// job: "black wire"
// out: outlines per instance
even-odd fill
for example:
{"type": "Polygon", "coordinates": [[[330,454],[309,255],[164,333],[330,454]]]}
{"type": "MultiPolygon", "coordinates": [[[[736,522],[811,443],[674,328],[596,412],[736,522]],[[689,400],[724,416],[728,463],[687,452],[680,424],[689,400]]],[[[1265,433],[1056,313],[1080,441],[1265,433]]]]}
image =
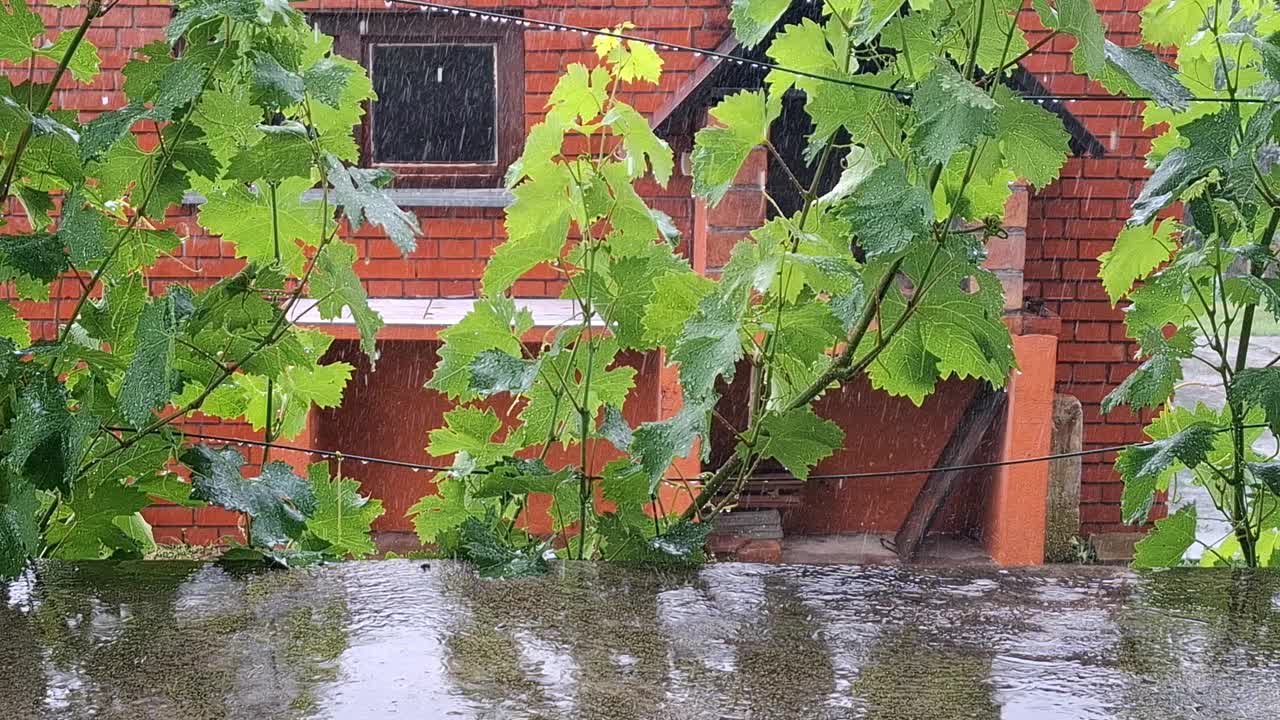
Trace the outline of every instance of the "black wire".
{"type": "MultiPolygon", "coordinates": [[[[812,475],[808,476],[809,481],[830,481],[905,476],[967,470],[986,469],[1104,454],[1152,444],[1147,442],[1087,449],[1026,458],[916,469],[812,475]]],[[[340,459],[347,459],[370,464],[378,464],[411,469],[447,472],[454,468],[415,463],[406,461],[291,445],[200,433],[183,433],[186,437],[247,446],[264,447],[268,445],[277,450],[299,452],[340,459]]],[[[1264,424],[1245,425],[1244,429],[1259,429],[1269,427],[1264,424]]],[[[112,430],[128,431],[128,428],[108,428],[112,430]]],[[[472,473],[483,474],[487,470],[479,469],[472,473]]],[[[1218,432],[1227,432],[1230,428],[1221,428],[1218,432]]],[[[601,479],[594,476],[587,479],[601,479]]]]}
{"type": "MultiPolygon", "coordinates": [[[[891,94],[903,101],[913,96],[911,92],[795,69],[765,61],[747,60],[727,53],[670,42],[651,39],[605,29],[596,29],[548,20],[532,19],[491,10],[459,7],[427,0],[387,0],[387,5],[398,4],[436,10],[454,15],[492,19],[502,22],[513,22],[527,27],[533,25],[569,32],[606,37],[642,43],[657,48],[711,57],[758,69],[774,70],[798,76],[891,94]]],[[[1079,94],[1043,95],[1022,95],[1023,98],[1034,102],[1063,101],[1157,102],[1156,98],[1149,96],[1130,96],[1079,94]]],[[[1209,102],[1243,104],[1266,104],[1275,100],[1264,98],[1244,98],[1194,96],[1183,99],[1187,102],[1209,102]]]]}

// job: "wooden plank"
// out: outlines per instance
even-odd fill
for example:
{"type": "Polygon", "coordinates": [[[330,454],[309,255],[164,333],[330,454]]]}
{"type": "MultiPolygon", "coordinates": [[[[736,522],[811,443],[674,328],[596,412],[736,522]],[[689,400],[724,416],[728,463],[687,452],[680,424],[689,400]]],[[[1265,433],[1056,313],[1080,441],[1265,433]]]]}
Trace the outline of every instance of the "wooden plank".
{"type": "MultiPolygon", "coordinates": [[[[984,438],[1003,412],[1007,402],[1007,393],[1002,389],[997,390],[983,381],[936,462],[935,467],[942,467],[969,464],[984,438]]],[[[931,472],[917,496],[909,513],[895,536],[895,549],[902,562],[914,561],[919,548],[938,513],[966,471],[953,470],[931,472]]]]}

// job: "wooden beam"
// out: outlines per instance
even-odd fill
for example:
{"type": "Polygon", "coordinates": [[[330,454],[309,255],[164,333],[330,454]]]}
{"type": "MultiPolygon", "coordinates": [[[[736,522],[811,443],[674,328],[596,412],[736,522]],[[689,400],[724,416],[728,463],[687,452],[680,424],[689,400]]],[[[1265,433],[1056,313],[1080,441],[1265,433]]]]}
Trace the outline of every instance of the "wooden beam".
{"type": "MultiPolygon", "coordinates": [[[[1002,389],[997,390],[983,381],[975,393],[958,425],[954,430],[934,466],[941,467],[969,464],[992,426],[1002,413],[1007,403],[1007,393],[1002,389]]],[[[958,470],[946,471],[931,472],[917,496],[909,513],[896,534],[894,548],[902,562],[912,562],[935,518],[966,471],[958,470]]]]}

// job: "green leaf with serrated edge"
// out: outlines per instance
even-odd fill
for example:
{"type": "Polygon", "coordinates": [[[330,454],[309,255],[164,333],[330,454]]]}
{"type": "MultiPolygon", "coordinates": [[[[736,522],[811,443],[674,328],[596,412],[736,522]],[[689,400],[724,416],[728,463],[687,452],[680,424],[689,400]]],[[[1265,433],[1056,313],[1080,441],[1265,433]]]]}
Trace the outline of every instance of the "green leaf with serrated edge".
{"type": "Polygon", "coordinates": [[[85,470],[84,479],[90,482],[104,482],[128,480],[140,480],[161,470],[174,455],[173,444],[157,435],[149,435],[142,437],[129,447],[103,455],[101,459],[85,470]]]}
{"type": "MultiPolygon", "coordinates": [[[[331,61],[351,70],[339,104],[336,108],[323,103],[311,103],[308,114],[311,126],[318,136],[317,141],[322,151],[333,155],[346,162],[355,163],[359,162],[359,150],[353,137],[352,129],[361,123],[366,102],[377,99],[370,78],[359,64],[346,58],[332,56],[331,61]]],[[[321,34],[318,39],[327,47],[333,40],[321,34]]]]}
{"type": "Polygon", "coordinates": [[[633,430],[618,407],[611,405],[606,406],[599,430],[600,435],[621,451],[628,452],[633,438],[633,430]]]}
{"type": "Polygon", "coordinates": [[[63,517],[49,527],[45,540],[52,549],[51,555],[59,559],[76,560],[99,560],[119,550],[140,558],[143,547],[134,536],[124,530],[117,521],[132,516],[149,504],[146,495],[139,490],[118,480],[111,480],[97,484],[79,483],[72,492],[63,517]]]}
{"type": "Polygon", "coordinates": [[[353,479],[342,477],[331,477],[328,462],[318,462],[308,466],[308,479],[315,497],[315,510],[306,521],[306,531],[328,545],[324,552],[345,557],[349,556],[357,559],[373,554],[376,548],[371,537],[371,524],[384,513],[381,500],[369,499],[359,493],[360,484],[353,479]]]}
{"type": "Polygon", "coordinates": [[[206,507],[207,503],[201,500],[191,499],[192,485],[174,474],[166,471],[160,471],[143,477],[134,482],[132,486],[149,496],[170,504],[191,508],[206,507]]]}
{"type": "Polygon", "coordinates": [[[27,61],[33,53],[33,43],[36,37],[44,34],[45,28],[40,16],[31,11],[25,0],[11,0],[7,7],[0,7],[0,59],[14,63],[21,63],[27,61]]]}
{"type": "Polygon", "coordinates": [[[213,88],[203,93],[194,109],[192,120],[205,134],[204,142],[219,162],[225,165],[261,137],[260,124],[263,120],[263,110],[249,102],[247,88],[241,86],[233,88],[213,88]]]}
{"type": "Polygon", "coordinates": [[[1019,0],[960,0],[954,4],[954,13],[948,12],[952,17],[948,23],[949,31],[943,34],[943,48],[956,64],[962,66],[968,61],[970,40],[977,35],[978,27],[982,26],[981,37],[976,38],[978,46],[975,58],[975,66],[983,70],[991,71],[1016,58],[1028,49],[1024,34],[1018,26],[1016,17],[1024,4],[1019,0]]]}
{"type": "Polygon", "coordinates": [[[1101,77],[1094,77],[1112,92],[1131,96],[1151,97],[1156,104],[1177,110],[1185,110],[1193,94],[1177,79],[1177,71],[1144,48],[1131,48],[1119,46],[1109,40],[1104,42],[1106,65],[1101,77]]]}
{"type": "Polygon", "coordinates": [[[491,297],[503,294],[521,277],[539,264],[559,259],[568,235],[570,221],[569,196],[572,179],[567,169],[560,167],[556,171],[538,175],[523,182],[512,191],[515,199],[506,212],[507,240],[498,246],[485,269],[482,283],[485,294],[491,297]]]}
{"type": "Polygon", "coordinates": [[[544,441],[553,434],[566,445],[580,436],[582,430],[579,408],[584,409],[593,418],[603,405],[621,405],[634,386],[635,368],[615,363],[619,350],[618,342],[610,337],[597,342],[592,352],[544,354],[539,358],[543,364],[545,381],[537,383],[527,394],[527,404],[520,414],[522,436],[526,444],[544,441]],[[579,399],[576,404],[556,401],[560,392],[579,399]],[[589,373],[592,379],[588,390],[585,380],[589,373]]]}
{"type": "Polygon", "coordinates": [[[306,93],[333,109],[341,109],[347,86],[352,76],[356,73],[350,64],[331,57],[324,57],[303,71],[302,77],[306,93]]]}
{"type": "Polygon", "coordinates": [[[339,159],[331,155],[326,157],[328,181],[333,185],[335,202],[342,207],[354,229],[366,223],[382,227],[394,244],[404,253],[414,252],[417,245],[417,238],[421,233],[417,217],[412,213],[400,208],[381,188],[390,180],[390,173],[381,169],[370,170],[344,167],[339,159]]]}
{"type": "Polygon", "coordinates": [[[802,480],[807,479],[811,468],[842,445],[845,434],[834,422],[818,417],[809,407],[805,407],[767,416],[761,420],[761,445],[756,449],[760,455],[777,460],[794,476],[802,480]]]}
{"type": "Polygon", "coordinates": [[[1158,223],[1150,222],[1142,225],[1125,227],[1119,234],[1112,248],[1099,257],[1100,266],[1099,275],[1113,305],[1130,292],[1135,281],[1140,280],[1168,260],[1177,247],[1174,235],[1178,228],[1177,224],[1169,219],[1158,223]]]}
{"type": "MultiPolygon", "coordinates": [[[[275,233],[279,235],[279,249],[282,263],[293,275],[301,275],[305,258],[297,241],[312,247],[320,242],[322,229],[322,203],[318,201],[304,201],[301,195],[313,185],[309,178],[291,178],[280,183],[275,192],[275,209],[273,214],[271,195],[264,188],[256,192],[243,185],[221,188],[209,193],[199,211],[199,223],[210,232],[235,246],[236,256],[266,265],[273,264],[276,254],[275,233]],[[276,224],[273,232],[273,216],[276,224]]],[[[321,255],[335,251],[331,248],[321,255]]]]}
{"type": "Polygon", "coordinates": [[[642,323],[644,327],[646,341],[654,345],[670,347],[678,338],[686,320],[692,316],[702,299],[715,288],[715,283],[701,274],[689,273],[664,275],[655,279],[653,300],[647,304],[642,323]]]}
{"type": "MultiPolygon", "coordinates": [[[[66,64],[66,69],[77,82],[90,84],[98,73],[101,62],[97,49],[88,38],[82,38],[66,64]]],[[[34,54],[60,64],[70,49],[76,34],[76,30],[67,30],[60,33],[57,38],[51,45],[34,50],[34,54]]]]}
{"type": "Polygon", "coordinates": [[[333,319],[341,317],[348,313],[353,318],[361,339],[361,348],[370,359],[376,357],[376,334],[385,325],[380,315],[370,308],[367,293],[353,267],[357,254],[355,246],[340,240],[330,243],[317,257],[310,281],[311,294],[321,299],[316,307],[322,319],[333,319]]]}
{"type": "Polygon", "coordinates": [[[703,128],[695,135],[695,145],[691,158],[695,194],[705,198],[710,205],[716,205],[724,196],[753,149],[767,140],[770,124],[780,115],[781,102],[767,100],[764,93],[743,91],[724,99],[709,112],[720,125],[703,128]]]}
{"type": "Polygon", "coordinates": [[[656,135],[645,117],[632,107],[616,99],[601,122],[610,127],[621,137],[625,155],[624,162],[632,178],[641,178],[648,168],[658,185],[666,186],[674,170],[673,152],[667,142],[656,135]]]}
{"type": "Polygon", "coordinates": [[[11,472],[18,474],[39,489],[69,491],[71,481],[78,470],[83,442],[90,432],[97,429],[98,421],[87,412],[72,413],[68,408],[68,398],[64,386],[51,381],[37,382],[33,381],[21,389],[16,398],[13,420],[2,439],[9,451],[4,460],[11,472]]]}
{"type": "Polygon", "coordinates": [[[733,0],[729,16],[736,36],[746,47],[754,47],[764,40],[790,4],[790,0],[733,0]]]}
{"type": "Polygon", "coordinates": [[[268,107],[283,108],[302,102],[305,97],[305,81],[299,74],[282,66],[278,59],[272,55],[264,52],[254,52],[253,57],[253,73],[252,77],[254,102],[268,107]]]}
{"type": "Polygon", "coordinates": [[[522,350],[519,338],[533,326],[533,318],[527,310],[517,310],[514,301],[505,297],[478,300],[463,319],[440,333],[442,344],[438,353],[439,360],[426,387],[440,392],[452,399],[468,400],[478,396],[471,388],[471,365],[480,353],[491,350],[501,351],[512,356],[521,356],[522,350]]]}
{"type": "Polygon", "coordinates": [[[533,493],[556,494],[563,484],[573,482],[575,493],[580,476],[571,468],[552,470],[541,460],[508,459],[500,463],[489,467],[488,472],[479,477],[478,483],[471,495],[476,498],[497,498],[505,496],[518,496],[533,493]]]}
{"type": "Polygon", "coordinates": [[[336,362],[311,367],[290,365],[274,377],[269,396],[266,378],[253,375],[242,376],[239,382],[242,388],[249,388],[247,405],[244,411],[245,418],[256,432],[265,429],[267,416],[267,398],[272,396],[272,431],[281,440],[293,440],[305,430],[312,406],[323,409],[337,408],[341,403],[342,393],[354,369],[349,363],[336,362]]]}
{"type": "Polygon", "coordinates": [[[173,297],[167,296],[150,301],[143,309],[138,319],[136,331],[138,343],[127,371],[120,392],[119,404],[124,418],[135,427],[141,427],[153,419],[153,411],[167,404],[175,389],[176,378],[173,365],[178,326],[173,297]]]}
{"type": "MultiPolygon", "coordinates": [[[[1005,162],[1014,173],[1036,188],[1042,189],[1057,178],[1069,155],[1069,137],[1058,116],[1035,104],[1020,99],[1011,91],[1001,85],[994,94],[998,103],[996,137],[1005,162]]],[[[1086,4],[1089,0],[1075,0],[1086,4]]]]}
{"type": "Polygon", "coordinates": [[[93,208],[85,206],[82,188],[78,188],[64,199],[61,220],[57,231],[58,241],[67,248],[71,262],[82,268],[106,254],[108,236],[112,231],[113,223],[93,208]]]}
{"type": "Polygon", "coordinates": [[[430,440],[427,450],[434,458],[462,453],[466,453],[482,465],[495,461],[505,453],[506,447],[494,439],[502,426],[501,420],[491,411],[473,407],[460,407],[444,414],[444,427],[432,430],[429,435],[430,440]]]}
{"type": "Polygon", "coordinates": [[[1135,545],[1135,556],[1133,564],[1137,567],[1151,568],[1172,567],[1180,564],[1188,548],[1195,542],[1197,522],[1196,506],[1189,504],[1182,507],[1171,516],[1156,521],[1153,531],[1135,545]]]}
{"type": "Polygon", "coordinates": [[[440,541],[445,534],[455,530],[470,516],[471,508],[466,498],[464,481],[440,475],[437,480],[434,493],[423,496],[419,501],[408,510],[408,515],[412,518],[417,536],[425,544],[434,544],[440,541]]]}
{"type": "Polygon", "coordinates": [[[1048,29],[1068,33],[1077,40],[1073,53],[1074,72],[1096,76],[1103,72],[1106,63],[1105,38],[1105,29],[1100,16],[1090,0],[1058,0],[1052,8],[1046,0],[1034,0],[1033,4],[1042,24],[1048,29]]]}
{"type": "Polygon", "coordinates": [[[1166,471],[1178,463],[1192,470],[1205,460],[1212,449],[1217,429],[1208,424],[1194,424],[1169,437],[1129,447],[1121,451],[1114,466],[1125,482],[1125,491],[1122,500],[1122,517],[1126,522],[1135,523],[1144,521],[1151,507],[1159,480],[1166,471]]]}
{"type": "Polygon", "coordinates": [[[736,363],[744,354],[741,337],[746,296],[740,293],[713,293],[702,300],[696,313],[687,321],[670,353],[671,361],[679,364],[679,377],[686,399],[702,400],[711,396],[720,377],[732,380],[736,363]]]}
{"type": "Polygon", "coordinates": [[[542,555],[542,547],[530,546],[517,548],[507,545],[490,526],[473,517],[469,517],[461,523],[458,557],[474,565],[481,577],[504,578],[537,576],[545,573],[549,567],[542,555]]]}
{"type": "Polygon", "coordinates": [[[1144,408],[1158,407],[1171,397],[1176,386],[1183,376],[1181,362],[1191,353],[1167,348],[1158,351],[1145,361],[1136,369],[1114,390],[1105,397],[1102,404],[1102,412],[1107,413],[1122,405],[1127,405],[1135,411],[1144,408]]]}
{"type": "Polygon", "coordinates": [[[1274,495],[1280,496],[1280,462],[1274,461],[1262,463],[1250,463],[1248,466],[1255,479],[1261,483],[1274,495]]]}
{"type": "Polygon", "coordinates": [[[277,461],[263,465],[260,476],[246,480],[240,472],[246,463],[240,452],[230,448],[214,449],[203,446],[194,446],[182,453],[181,462],[190,468],[193,488],[192,497],[232,510],[248,514],[253,520],[249,533],[251,545],[268,549],[285,545],[301,537],[307,520],[316,511],[316,499],[310,483],[296,475],[287,464],[277,461]]]}
{"type": "Polygon", "coordinates": [[[849,223],[860,247],[872,258],[901,251],[914,241],[927,237],[933,218],[933,204],[926,189],[910,184],[903,166],[898,161],[891,161],[872,170],[850,195],[836,206],[835,212],[849,223]]]}
{"type": "Polygon", "coordinates": [[[25,348],[31,344],[30,328],[25,320],[20,317],[15,307],[8,302],[0,302],[0,337],[11,341],[18,347],[25,348]]]}
{"type": "Polygon", "coordinates": [[[1161,210],[1177,199],[1180,193],[1203,175],[1230,162],[1232,155],[1232,142],[1239,125],[1239,113],[1233,106],[1214,114],[1198,118],[1180,127],[1179,132],[1191,141],[1188,148],[1177,147],[1170,151],[1155,169],[1134,202],[1129,225],[1142,225],[1147,223],[1161,210]]]}
{"type": "Polygon", "coordinates": [[[20,573],[37,549],[40,539],[39,516],[40,504],[35,489],[20,477],[6,473],[0,475],[0,579],[9,579],[20,573]]]}
{"type": "Polygon", "coordinates": [[[1227,391],[1229,397],[1248,406],[1259,407],[1264,411],[1268,427],[1275,433],[1280,434],[1280,367],[1268,367],[1266,368],[1248,368],[1241,370],[1235,374],[1227,391]]]}
{"type": "Polygon", "coordinates": [[[912,111],[915,116],[915,124],[910,136],[911,147],[921,162],[930,165],[945,165],[954,153],[964,147],[973,147],[985,136],[992,136],[997,129],[996,116],[997,104],[990,96],[965,79],[947,63],[939,66],[920,84],[913,97],[912,111]]]}
{"type": "MultiPolygon", "coordinates": [[[[905,395],[919,406],[940,380],[951,377],[984,379],[998,387],[1004,385],[1015,362],[1008,330],[1003,321],[1003,292],[999,280],[990,272],[979,268],[971,257],[957,251],[942,249],[934,259],[932,249],[925,247],[911,252],[903,261],[901,271],[916,288],[927,279],[929,289],[918,303],[915,311],[867,370],[873,386],[895,395],[905,395]]],[[[899,287],[893,287],[881,305],[880,322],[887,327],[895,326],[905,311],[908,300],[899,287]]],[[[881,260],[863,280],[874,285],[890,261],[881,260]]],[[[855,357],[859,357],[875,345],[875,338],[867,338],[856,350],[855,357]]]]}
{"type": "Polygon", "coordinates": [[[603,67],[597,67],[591,70],[581,63],[572,63],[567,67],[554,88],[548,101],[549,105],[577,118],[584,124],[598,118],[603,111],[608,96],[610,79],[608,71],[603,67]]]}
{"type": "Polygon", "coordinates": [[[31,233],[23,235],[10,235],[0,236],[0,257],[6,265],[45,282],[51,282],[63,271],[67,268],[66,254],[60,241],[55,235],[48,233],[31,233]]]}
{"type": "Polygon", "coordinates": [[[489,350],[479,354],[472,363],[470,368],[471,376],[470,383],[471,389],[483,397],[505,392],[515,395],[523,394],[531,388],[539,375],[540,365],[539,361],[517,358],[497,350],[489,350]]]}
{"type": "Polygon", "coordinates": [[[688,456],[692,451],[698,438],[707,434],[707,406],[687,402],[673,418],[661,421],[644,423],[634,430],[630,451],[632,456],[642,468],[650,496],[654,492],[670,466],[676,459],[688,456]]]}
{"type": "Polygon", "coordinates": [[[258,126],[259,138],[256,143],[243,149],[232,158],[226,170],[226,177],[238,180],[248,184],[263,180],[269,183],[277,183],[287,178],[298,176],[310,176],[312,165],[311,147],[306,128],[294,122],[283,126],[258,126]]]}

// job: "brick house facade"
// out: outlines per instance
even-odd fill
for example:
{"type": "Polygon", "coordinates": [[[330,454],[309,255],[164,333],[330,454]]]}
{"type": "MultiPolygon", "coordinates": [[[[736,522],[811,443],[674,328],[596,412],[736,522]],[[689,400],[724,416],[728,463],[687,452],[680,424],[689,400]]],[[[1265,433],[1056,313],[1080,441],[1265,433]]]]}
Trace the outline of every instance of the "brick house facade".
{"type": "MultiPolygon", "coordinates": [[[[1085,447],[1142,440],[1141,424],[1122,410],[1102,418],[1098,403],[1133,367],[1133,348],[1124,341],[1120,312],[1110,308],[1097,277],[1096,256],[1109,247],[1142,183],[1146,134],[1130,103],[1075,103],[1069,111],[1107,146],[1104,157],[1073,157],[1058,183],[1035,195],[1015,194],[1010,210],[1011,238],[991,248],[989,266],[1002,278],[1020,366],[1002,439],[988,450],[990,457],[1030,457],[1048,451],[1048,417],[1055,367],[1057,391],[1077,395],[1085,406],[1085,447]],[[1061,322],[1023,313],[1024,299],[1038,298],[1061,322]]],[[[420,217],[424,231],[416,251],[405,257],[383,236],[363,230],[349,237],[363,258],[356,268],[372,298],[424,300],[474,298],[489,254],[502,239],[505,191],[437,177],[424,188],[398,188],[396,198],[420,217]]],[[[692,197],[686,153],[711,101],[697,93],[720,61],[691,53],[665,52],[662,84],[626,93],[622,98],[653,119],[677,154],[677,171],[666,189],[647,181],[639,189],[646,202],[671,216],[682,233],[682,249],[699,271],[715,273],[734,243],[765,219],[768,164],[762,152],[749,162],[725,200],[712,210],[692,197]]],[[[421,388],[434,364],[435,327],[408,319],[384,329],[382,359],[373,375],[343,339],[332,351],[358,365],[342,409],[317,415],[299,443],[427,463],[425,431],[437,425],[446,403],[421,388]],[[387,427],[371,429],[367,413],[376,406],[387,427]]],[[[825,400],[820,410],[853,429],[876,422],[885,442],[878,452],[841,452],[819,470],[833,472],[918,467],[937,455],[974,388],[953,381],[921,408],[886,398],[856,383],[825,400]],[[907,444],[895,429],[922,426],[936,429],[907,444]]],[[[472,0],[464,4],[584,27],[608,27],[629,19],[639,35],[698,48],[732,48],[728,0],[512,0],[472,0]]],[[[1036,562],[1035,538],[1009,518],[1020,514],[1044,518],[1044,465],[1023,465],[980,476],[939,521],[942,529],[980,533],[1000,561],[1036,562]]],[[[167,3],[122,0],[88,34],[102,56],[103,73],[90,85],[59,90],[54,106],[81,111],[83,120],[124,103],[121,69],[134,49],[162,38],[172,11],[167,3]]],[[[805,487],[787,525],[798,532],[891,531],[903,519],[922,475],[857,485],[831,484],[805,487]]],[[[589,36],[512,23],[504,32],[520,34],[523,68],[519,77],[521,129],[537,122],[560,74],[571,62],[594,63],[589,36]]],[[[177,257],[161,259],[151,280],[158,287],[175,281],[206,286],[240,268],[229,245],[204,234],[195,222],[196,205],[170,209],[169,224],[186,239],[177,257]]],[[[1111,456],[1086,457],[1081,494],[1082,534],[1131,529],[1119,523],[1120,483],[1110,468],[1111,456]]],[[[153,508],[145,511],[158,539],[203,544],[237,532],[237,515],[218,509],[153,508]]],[[[402,511],[431,487],[426,475],[371,467],[352,473],[389,505],[379,529],[394,532],[409,529],[402,511]]],[[[1084,91],[1085,82],[1069,74],[1071,41],[1060,37],[1026,60],[1025,68],[1055,93],[1084,91]]],[[[367,17],[387,13],[421,14],[376,0],[314,0],[300,5],[325,19],[367,17]]],[[[20,303],[24,316],[36,322],[32,332],[47,336],[79,293],[76,282],[63,283],[50,303],[20,303]]],[[[668,415],[677,401],[652,358],[635,359],[649,373],[652,403],[632,413],[634,420],[668,415]]],[[[1122,42],[1135,40],[1137,16],[1124,0],[1099,0],[1105,19],[1122,42]]],[[[562,288],[553,272],[535,272],[512,288],[519,298],[555,298],[562,288]]],[[[196,416],[189,424],[194,431],[250,439],[249,427],[196,416]]],[[[79,23],[81,10],[37,6],[51,30],[79,23]]],[[[1022,17],[1031,43],[1041,31],[1029,3],[1022,17]]]]}

